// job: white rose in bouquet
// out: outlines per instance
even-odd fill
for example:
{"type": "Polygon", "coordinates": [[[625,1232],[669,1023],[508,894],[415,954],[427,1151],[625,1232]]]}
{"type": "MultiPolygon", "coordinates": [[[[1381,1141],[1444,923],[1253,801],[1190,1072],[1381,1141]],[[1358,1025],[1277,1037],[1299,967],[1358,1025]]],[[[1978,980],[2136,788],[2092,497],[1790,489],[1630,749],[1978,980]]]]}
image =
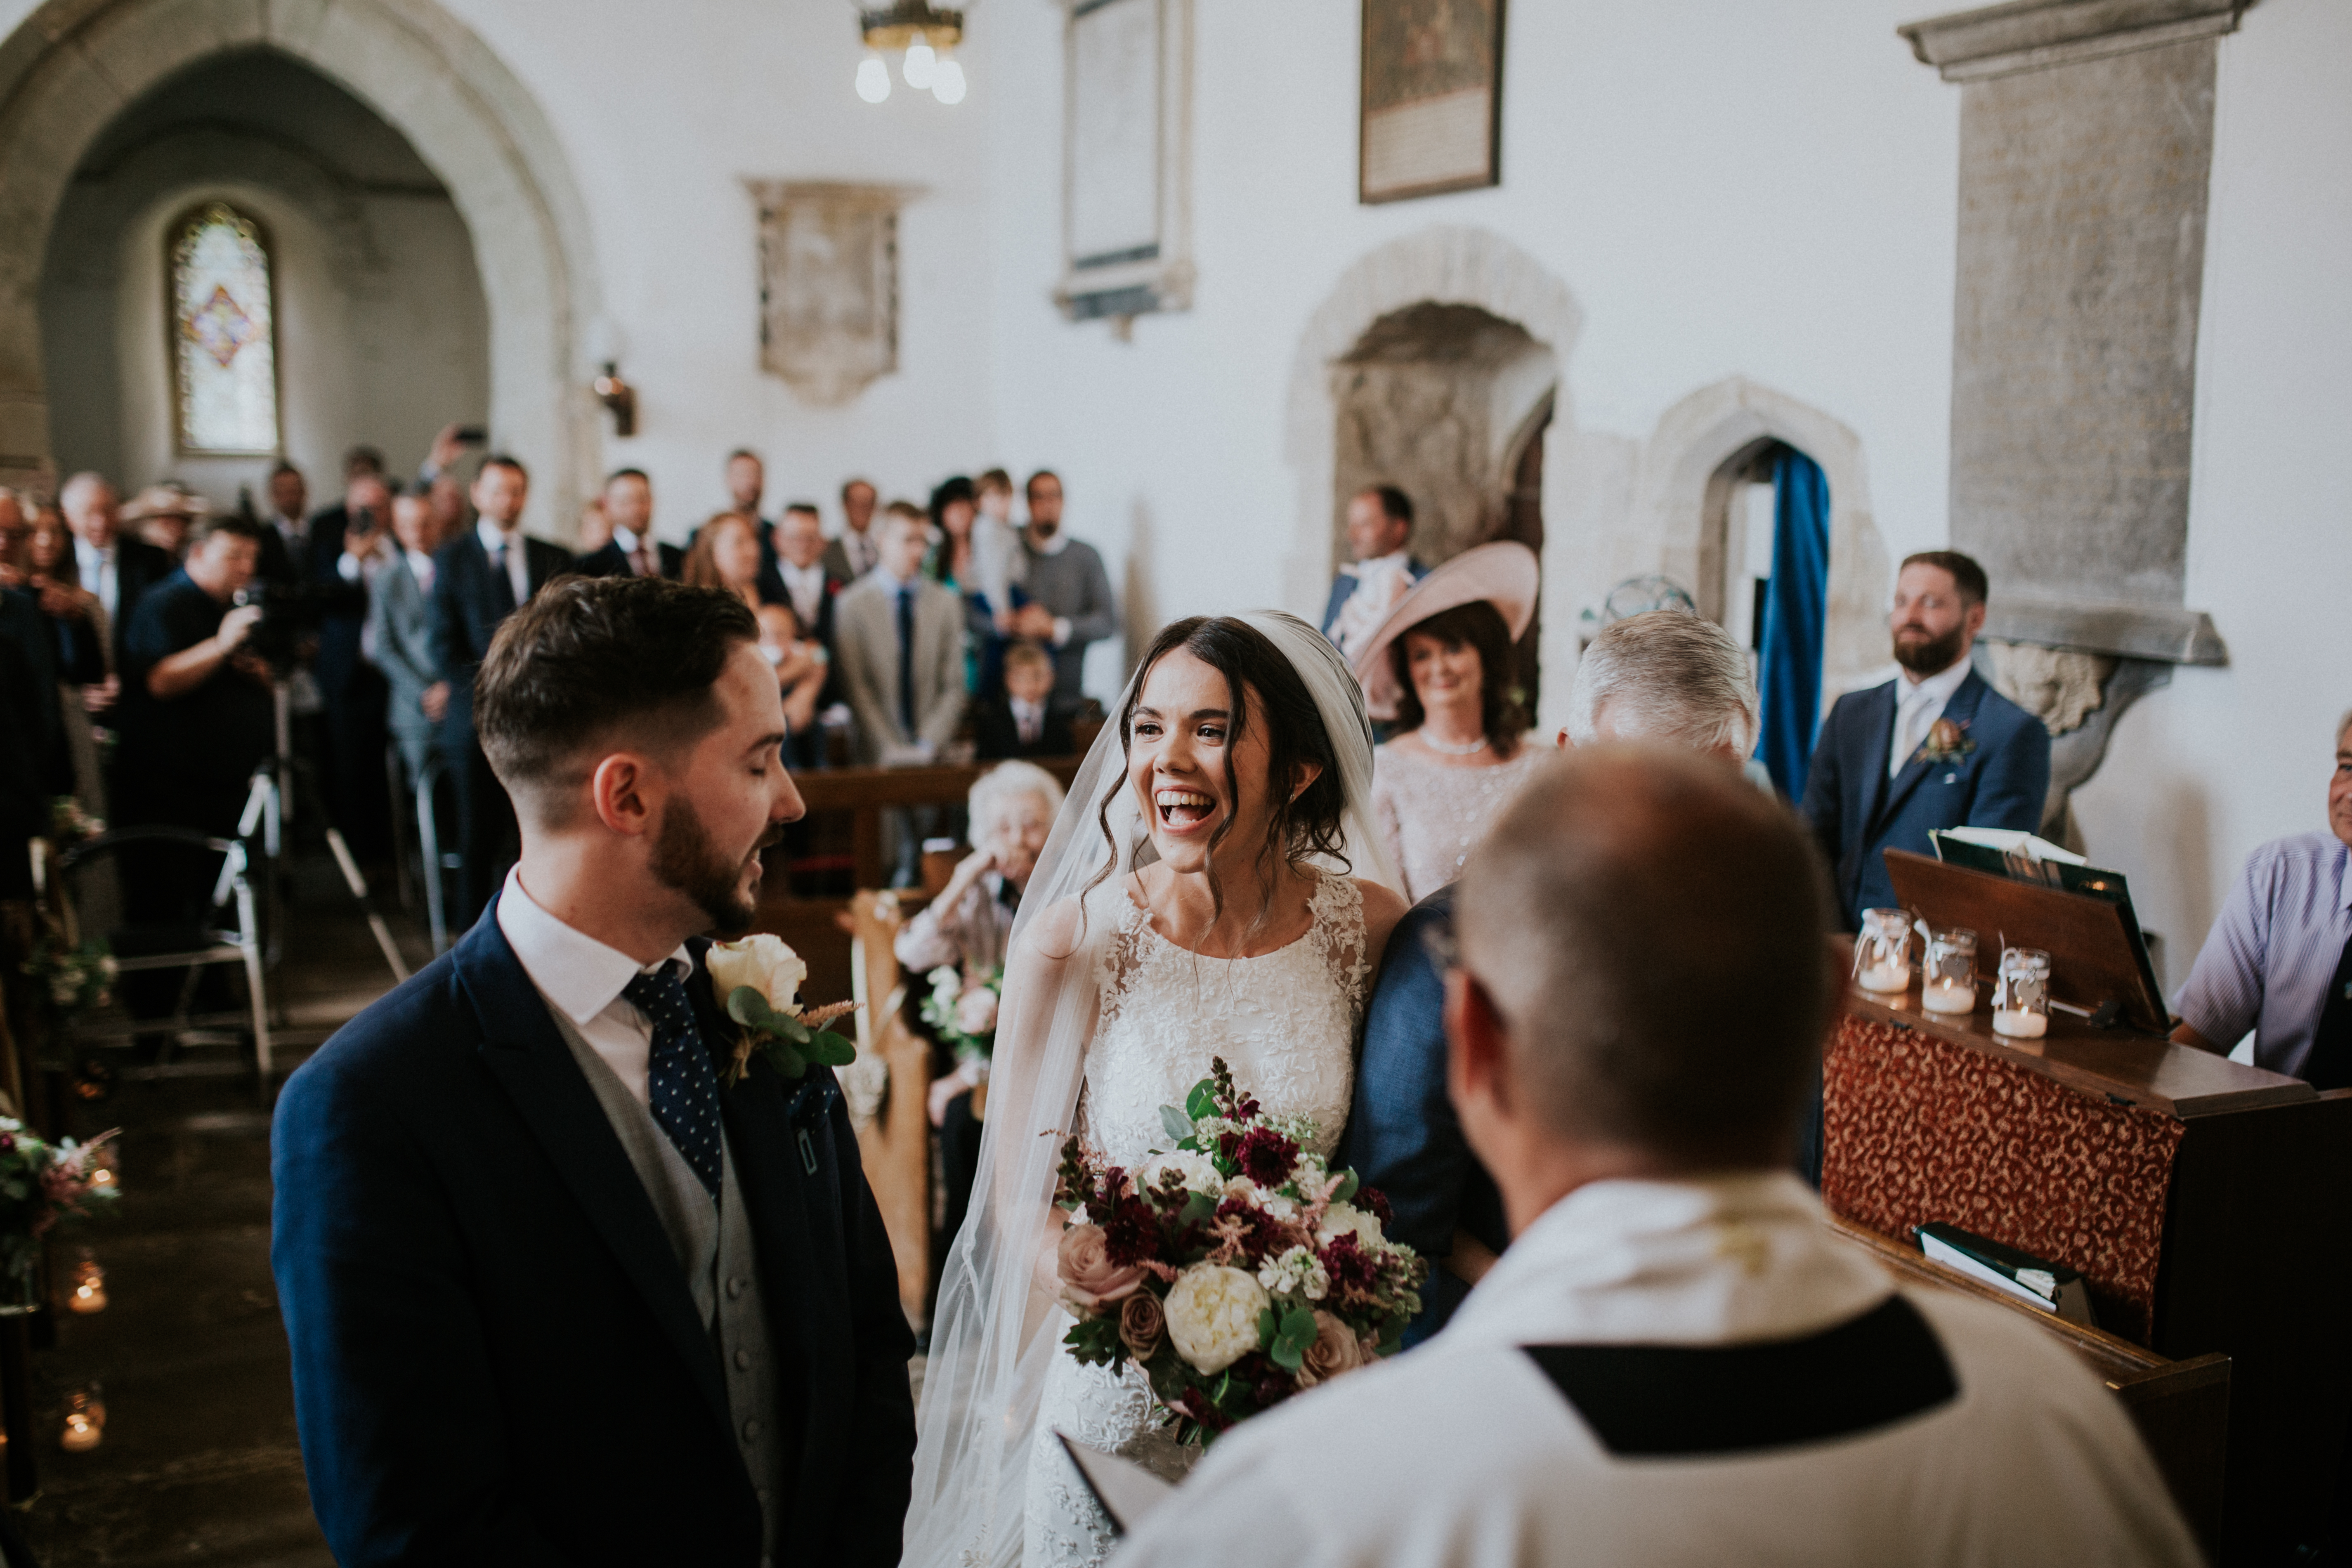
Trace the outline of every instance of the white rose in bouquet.
{"type": "Polygon", "coordinates": [[[760,993],[774,1011],[797,1013],[797,992],[807,974],[807,965],[779,936],[761,932],[732,942],[714,943],[708,952],[706,963],[721,1006],[736,987],[748,986],[760,993]]]}
{"type": "Polygon", "coordinates": [[[998,996],[992,989],[984,985],[975,987],[963,994],[958,1004],[955,1017],[957,1030],[965,1035],[977,1037],[992,1035],[997,1026],[998,996]]]}
{"type": "Polygon", "coordinates": [[[1169,1292],[1164,1306],[1167,1331],[1175,1348],[1187,1363],[1204,1375],[1219,1373],[1260,1346],[1259,1315],[1272,1304],[1266,1292],[1250,1274],[1231,1267],[1203,1263],[1183,1271],[1169,1292]]]}
{"type": "Polygon", "coordinates": [[[1225,1181],[1212,1160],[1203,1154],[1179,1151],[1156,1156],[1146,1163],[1138,1174],[1138,1185],[1150,1190],[1159,1190],[1163,1173],[1171,1170],[1181,1173],[1184,1190],[1215,1198],[1223,1198],[1225,1191],[1225,1181]]]}
{"type": "Polygon", "coordinates": [[[1337,1202],[1328,1205],[1317,1229],[1317,1239],[1326,1245],[1342,1234],[1352,1233],[1366,1252],[1370,1252],[1383,1240],[1382,1228],[1377,1216],[1344,1202],[1337,1202]]]}

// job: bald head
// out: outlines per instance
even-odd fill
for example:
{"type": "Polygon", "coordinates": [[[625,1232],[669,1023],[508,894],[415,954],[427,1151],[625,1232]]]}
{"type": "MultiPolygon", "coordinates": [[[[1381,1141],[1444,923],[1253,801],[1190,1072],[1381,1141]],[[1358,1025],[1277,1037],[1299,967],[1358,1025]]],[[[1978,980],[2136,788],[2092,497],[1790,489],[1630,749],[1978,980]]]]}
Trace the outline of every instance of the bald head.
{"type": "Polygon", "coordinates": [[[1832,910],[1817,852],[1792,814],[1732,773],[1688,750],[1606,745],[1578,749],[1529,781],[1467,864],[1455,900],[1461,965],[1486,1000],[1499,1034],[1503,1095],[1530,1139],[1637,1151],[1665,1170],[1761,1167],[1785,1163],[1811,1066],[1819,1049],[1834,982],[1822,938],[1832,910]]]}

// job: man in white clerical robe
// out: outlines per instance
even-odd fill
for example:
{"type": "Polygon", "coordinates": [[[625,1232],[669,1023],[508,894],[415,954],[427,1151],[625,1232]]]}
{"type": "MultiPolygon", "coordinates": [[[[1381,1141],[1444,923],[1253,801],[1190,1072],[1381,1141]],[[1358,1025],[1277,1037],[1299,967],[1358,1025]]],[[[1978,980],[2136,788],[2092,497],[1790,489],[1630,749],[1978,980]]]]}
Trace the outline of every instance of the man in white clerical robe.
{"type": "Polygon", "coordinates": [[[1817,854],[1790,815],[1724,769],[1678,752],[1583,748],[1528,784],[1467,868],[1457,894],[1458,964],[1448,976],[1449,1080],[1466,1135],[1501,1189],[1513,1243],[1444,1331],[1420,1349],[1312,1391],[1223,1436],[1188,1482],[1150,1516],[1117,1560],[1120,1568],[1171,1564],[1516,1568],[1528,1564],[2196,1564],[2199,1552],[2120,1404],[2060,1342],[2010,1311],[1952,1293],[1898,1290],[1867,1257],[1838,1239],[1788,1163],[1808,1074],[1837,986],[1817,935],[1830,924],[1827,881],[1817,854]]]}

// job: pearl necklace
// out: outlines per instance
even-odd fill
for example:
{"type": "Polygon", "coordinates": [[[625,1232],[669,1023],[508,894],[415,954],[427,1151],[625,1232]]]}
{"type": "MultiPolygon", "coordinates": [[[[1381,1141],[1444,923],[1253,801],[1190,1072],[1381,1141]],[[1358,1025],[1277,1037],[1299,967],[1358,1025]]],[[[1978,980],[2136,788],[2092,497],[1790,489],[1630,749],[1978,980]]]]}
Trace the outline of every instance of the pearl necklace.
{"type": "Polygon", "coordinates": [[[1463,757],[1474,755],[1488,747],[1489,740],[1483,736],[1475,742],[1465,745],[1444,742],[1437,740],[1423,728],[1420,736],[1423,744],[1443,755],[1463,757]]]}

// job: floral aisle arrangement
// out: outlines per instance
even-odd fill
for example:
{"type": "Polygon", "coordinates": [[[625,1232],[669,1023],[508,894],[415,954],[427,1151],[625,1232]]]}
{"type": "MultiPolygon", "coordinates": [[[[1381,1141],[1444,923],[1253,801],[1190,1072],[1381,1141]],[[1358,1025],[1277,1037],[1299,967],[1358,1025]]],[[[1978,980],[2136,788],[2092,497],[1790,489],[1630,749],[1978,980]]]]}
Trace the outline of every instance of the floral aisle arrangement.
{"type": "Polygon", "coordinates": [[[110,1131],[81,1144],[67,1138],[52,1145],[16,1119],[0,1116],[0,1306],[25,1308],[36,1302],[37,1275],[44,1237],[58,1223],[89,1217],[120,1194],[110,1157],[115,1132],[110,1131]]]}
{"type": "Polygon", "coordinates": [[[61,852],[103,835],[108,830],[104,821],[86,812],[73,795],[57,795],[51,800],[51,826],[48,837],[56,847],[61,852]]]}
{"type": "Polygon", "coordinates": [[[954,965],[940,965],[927,975],[931,991],[921,1004],[920,1015],[961,1063],[986,1062],[992,1058],[1003,980],[1002,965],[973,975],[954,965]]]}
{"type": "Polygon", "coordinates": [[[743,1027],[724,1079],[730,1088],[742,1076],[754,1054],[763,1056],[786,1079],[802,1079],[811,1062],[833,1068],[845,1068],[856,1058],[855,1043],[830,1028],[830,1024],[854,1011],[856,1003],[839,1003],[811,1008],[801,1005],[796,996],[808,968],[789,945],[772,934],[761,933],[734,942],[713,943],[704,960],[717,1001],[731,1020],[743,1027]]]}
{"type": "Polygon", "coordinates": [[[53,918],[45,918],[31,951],[19,968],[34,984],[34,989],[53,1025],[63,1023],[85,1012],[109,1005],[119,968],[105,941],[90,937],[77,944],[69,942],[60,923],[53,918]]]}
{"type": "Polygon", "coordinates": [[[1063,1342],[1080,1363],[1121,1371],[1132,1361],[1145,1369],[1154,1396],[1175,1421],[1179,1441],[1204,1445],[1232,1426],[1299,1392],[1396,1352],[1405,1325],[1422,1310],[1418,1292],[1430,1267],[1413,1249],[1384,1238],[1390,1209],[1382,1195],[1306,1150],[1318,1132],[1311,1119],[1274,1119],[1239,1088],[1221,1058],[1181,1107],[1161,1109],[1174,1147],[1131,1174],[1072,1137],[1065,1145],[1055,1202],[1072,1214],[1056,1258],[1063,1302],[1077,1320],[1063,1342]]]}

